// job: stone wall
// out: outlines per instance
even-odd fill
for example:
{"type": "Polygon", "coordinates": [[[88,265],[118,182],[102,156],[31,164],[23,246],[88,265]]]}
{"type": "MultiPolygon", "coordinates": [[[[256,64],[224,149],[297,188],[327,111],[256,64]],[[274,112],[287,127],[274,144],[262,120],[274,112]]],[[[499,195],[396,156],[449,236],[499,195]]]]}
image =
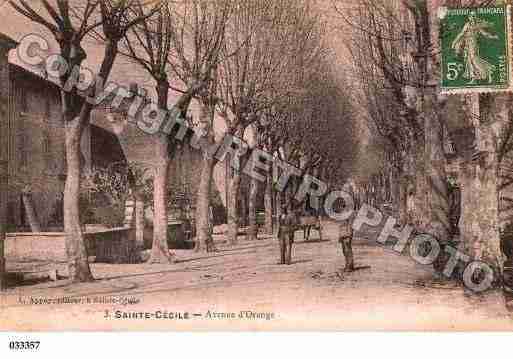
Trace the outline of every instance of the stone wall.
{"type": "MultiPolygon", "coordinates": [[[[65,241],[65,233],[61,232],[42,232],[40,233],[8,233],[5,242],[5,258],[7,262],[12,261],[34,261],[57,262],[66,262],[67,259],[65,241]]],[[[85,233],[85,237],[88,255],[95,258],[97,262],[110,263],[133,263],[137,261],[137,257],[134,252],[135,248],[135,230],[126,228],[113,228],[115,229],[98,230],[85,233]]]]}
{"type": "Polygon", "coordinates": [[[86,246],[88,251],[89,256],[94,256],[96,262],[101,263],[121,264],[126,263],[136,263],[140,260],[137,251],[136,253],[135,236],[135,229],[125,228],[113,228],[115,229],[98,230],[93,232],[85,233],[86,246]]]}
{"type": "Polygon", "coordinates": [[[5,257],[7,262],[12,261],[30,261],[34,260],[41,261],[63,262],[66,261],[65,234],[61,232],[48,232],[44,233],[8,233],[6,237],[5,246],[5,257]]]}

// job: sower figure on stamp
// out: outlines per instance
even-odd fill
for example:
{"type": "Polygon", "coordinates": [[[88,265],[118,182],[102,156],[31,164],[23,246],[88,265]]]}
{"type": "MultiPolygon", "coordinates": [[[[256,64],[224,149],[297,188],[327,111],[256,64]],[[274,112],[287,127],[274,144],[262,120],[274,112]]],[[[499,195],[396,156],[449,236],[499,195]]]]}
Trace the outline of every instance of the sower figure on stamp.
{"type": "Polygon", "coordinates": [[[279,221],[278,237],[280,246],[280,264],[284,264],[291,265],[292,248],[294,240],[294,236],[298,222],[298,218],[295,212],[291,209],[285,204],[282,204],[282,212],[279,221]]]}
{"type": "MultiPolygon", "coordinates": [[[[343,254],[345,258],[345,263],[344,272],[350,272],[355,271],[354,259],[352,247],[353,232],[352,223],[352,216],[347,219],[340,222],[339,227],[339,241],[341,244],[343,254]]],[[[344,210],[347,211],[352,209],[355,210],[355,199],[353,187],[349,182],[343,188],[344,192],[350,195],[351,200],[344,200],[344,210]]]]}

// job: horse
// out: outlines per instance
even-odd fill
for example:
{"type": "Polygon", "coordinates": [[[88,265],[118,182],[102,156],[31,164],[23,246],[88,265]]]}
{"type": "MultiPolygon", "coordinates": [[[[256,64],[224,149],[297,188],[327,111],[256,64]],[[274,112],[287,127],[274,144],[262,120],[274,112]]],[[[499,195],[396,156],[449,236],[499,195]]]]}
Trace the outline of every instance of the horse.
{"type": "Polygon", "coordinates": [[[303,230],[304,237],[306,241],[309,241],[310,237],[311,230],[312,228],[318,231],[321,242],[322,240],[322,229],[321,220],[319,216],[302,216],[300,217],[299,218],[299,223],[298,228],[303,230]]]}

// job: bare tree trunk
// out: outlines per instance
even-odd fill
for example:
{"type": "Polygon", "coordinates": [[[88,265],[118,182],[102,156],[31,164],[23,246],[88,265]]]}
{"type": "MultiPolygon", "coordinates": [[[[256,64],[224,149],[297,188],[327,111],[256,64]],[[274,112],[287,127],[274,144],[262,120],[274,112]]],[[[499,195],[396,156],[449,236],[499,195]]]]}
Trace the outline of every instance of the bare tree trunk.
{"type": "MultiPolygon", "coordinates": [[[[449,213],[449,200],[447,179],[446,172],[446,161],[443,144],[443,126],[434,108],[428,110],[428,115],[425,120],[425,133],[426,155],[425,166],[426,164],[427,192],[427,205],[428,213],[427,232],[439,241],[442,247],[448,244],[450,228],[449,213]]],[[[435,269],[440,273],[444,270],[446,262],[449,258],[442,254],[437,259],[434,264],[435,269]]],[[[430,106],[438,106],[436,102],[430,106]]],[[[446,253],[444,250],[440,253],[446,253]]],[[[431,98],[435,97],[432,94],[431,98]]]]}
{"type": "Polygon", "coordinates": [[[34,207],[32,198],[32,194],[29,189],[24,189],[22,196],[23,203],[25,210],[26,218],[29,223],[30,228],[32,232],[41,232],[41,227],[38,216],[37,217],[37,212],[34,207]]]}
{"type": "Polygon", "coordinates": [[[476,182],[477,187],[475,189],[479,196],[479,208],[476,212],[479,214],[474,217],[473,227],[476,231],[472,245],[472,254],[473,258],[484,261],[499,268],[502,268],[502,257],[500,248],[499,215],[498,211],[499,205],[498,166],[498,160],[495,135],[490,121],[507,115],[509,110],[506,105],[507,95],[480,95],[479,104],[479,111],[482,122],[479,127],[477,136],[478,158],[476,169],[476,182]]]}
{"type": "Polygon", "coordinates": [[[265,213],[265,232],[268,236],[273,234],[273,192],[272,173],[268,173],[266,182],[265,187],[264,199],[265,213]]]}
{"type": "Polygon", "coordinates": [[[475,167],[472,163],[462,163],[460,167],[460,174],[461,202],[461,216],[459,224],[460,234],[460,239],[462,242],[462,248],[465,253],[471,253],[471,244],[473,236],[472,225],[473,219],[475,212],[476,205],[475,201],[477,196],[474,189],[475,167]]]}
{"type": "Polygon", "coordinates": [[[425,142],[423,138],[417,145],[415,156],[415,165],[416,169],[415,174],[415,216],[417,228],[422,231],[425,231],[429,221],[428,214],[427,200],[428,186],[426,172],[426,165],[424,161],[425,149],[425,142]]]}
{"type": "Polygon", "coordinates": [[[141,195],[136,194],[135,197],[135,247],[137,252],[144,251],[144,234],[145,224],[144,211],[145,205],[144,200],[141,195]]]}
{"type": "Polygon", "coordinates": [[[390,171],[389,177],[390,191],[390,196],[392,208],[392,215],[397,219],[401,220],[400,215],[400,207],[401,203],[400,194],[400,187],[401,185],[400,180],[401,180],[397,170],[394,166],[391,166],[390,171]]]}
{"type": "MultiPolygon", "coordinates": [[[[6,286],[5,279],[6,264],[5,263],[5,243],[7,228],[7,215],[8,187],[9,183],[7,142],[3,141],[0,141],[0,291],[4,290],[6,286]]],[[[10,84],[8,58],[8,50],[3,48],[0,52],[0,80],[2,81],[2,85],[0,89],[0,131],[4,137],[7,130],[8,101],[11,89],[10,88],[10,84]]]]}
{"type": "MultiPolygon", "coordinates": [[[[135,228],[134,249],[135,251],[134,256],[136,256],[135,261],[141,261],[142,257],[143,257],[141,252],[145,250],[144,234],[146,221],[145,218],[145,204],[144,195],[142,192],[132,171],[129,169],[128,176],[128,182],[133,194],[133,206],[132,213],[128,212],[128,208],[130,201],[126,201],[125,206],[125,226],[131,228],[135,228]],[[126,220],[130,218],[130,222],[126,220]]],[[[121,143],[121,138],[117,136],[121,143]]]]}
{"type": "Polygon", "coordinates": [[[249,204],[249,217],[248,240],[257,240],[258,229],[257,220],[257,213],[256,213],[258,189],[258,183],[256,179],[252,178],[250,180],[249,204]]]}
{"type": "Polygon", "coordinates": [[[80,215],[79,200],[81,181],[81,127],[81,118],[78,117],[66,123],[65,133],[66,147],[67,174],[64,195],[64,229],[66,233],[66,250],[68,258],[69,277],[71,282],[85,282],[92,281],[93,277],[88,262],[88,255],[86,250],[85,241],[80,220],[80,215]]]}
{"type": "Polygon", "coordinates": [[[168,198],[167,194],[168,176],[170,161],[168,150],[168,140],[166,135],[161,134],[155,140],[155,155],[158,161],[155,167],[154,182],[154,224],[153,241],[151,255],[149,261],[151,263],[173,263],[173,259],[170,253],[168,243],[168,215],[167,206],[168,198]]]}
{"type": "Polygon", "coordinates": [[[282,210],[282,196],[283,196],[281,192],[277,191],[276,193],[275,206],[276,212],[275,219],[274,232],[272,232],[277,234],[277,233],[279,226],[279,219],[281,218],[282,210]]]}
{"type": "Polygon", "coordinates": [[[412,149],[408,149],[405,158],[405,167],[406,171],[405,175],[403,179],[404,183],[404,187],[406,199],[406,211],[407,223],[415,226],[417,225],[416,212],[417,212],[415,204],[416,178],[416,166],[415,157],[414,153],[412,149]]]}
{"type": "Polygon", "coordinates": [[[198,187],[196,210],[196,232],[197,234],[195,251],[200,251],[202,247],[202,243],[205,243],[206,252],[214,252],[216,249],[214,245],[212,234],[212,223],[210,223],[210,203],[214,168],[216,164],[215,159],[209,158],[204,155],[202,163],[202,168],[199,186],[198,187]]]}
{"type": "Polygon", "coordinates": [[[476,95],[469,99],[472,113],[480,113],[478,119],[472,119],[476,132],[476,141],[477,147],[474,153],[472,162],[468,159],[466,164],[462,168],[461,191],[462,211],[459,226],[463,250],[475,260],[480,260],[501,269],[502,265],[502,256],[500,248],[500,241],[499,222],[498,161],[495,141],[492,127],[488,120],[498,118],[508,111],[505,109],[502,95],[494,95],[494,99],[489,95],[480,95],[480,102],[476,95]]]}
{"type": "MultiPolygon", "coordinates": [[[[211,207],[212,189],[214,169],[218,162],[218,160],[205,151],[202,160],[202,167],[200,177],[200,181],[196,198],[196,246],[195,250],[198,252],[202,249],[202,244],[205,243],[205,248],[207,252],[215,252],[216,250],[213,239],[213,225],[210,211],[211,207]]],[[[208,142],[209,147],[216,145],[213,129],[214,118],[215,116],[216,101],[211,98],[203,98],[201,105],[200,125],[205,137],[202,139],[208,142]]]]}
{"type": "Polygon", "coordinates": [[[508,223],[513,223],[513,206],[511,205],[513,202],[513,184],[508,185],[509,170],[504,164],[505,160],[503,159],[501,164],[498,166],[502,167],[506,167],[506,169],[499,169],[499,172],[505,172],[508,174],[506,176],[502,177],[504,175],[500,174],[500,179],[501,187],[499,195],[500,202],[499,205],[499,211],[500,227],[502,231],[508,223]]]}
{"type": "MultiPolygon", "coordinates": [[[[474,236],[473,224],[475,220],[475,217],[479,215],[479,194],[476,189],[478,188],[476,181],[476,163],[472,161],[472,151],[476,150],[475,149],[469,149],[468,153],[463,152],[463,159],[460,164],[459,181],[461,192],[461,217],[459,223],[459,227],[461,244],[460,247],[466,254],[470,255],[472,251],[474,236]]],[[[465,96],[462,102],[463,108],[468,119],[467,122],[475,125],[476,120],[473,118],[478,115],[479,109],[477,95],[473,94],[465,96]]],[[[478,132],[473,128],[474,135],[478,132]]]]}
{"type": "Polygon", "coordinates": [[[406,172],[403,165],[399,174],[398,183],[399,197],[398,201],[399,219],[402,225],[407,224],[408,220],[408,202],[407,204],[408,196],[408,181],[405,175],[406,172]]]}
{"type": "Polygon", "coordinates": [[[5,279],[6,268],[5,253],[4,247],[6,235],[5,230],[5,225],[3,222],[5,217],[4,215],[4,218],[0,219],[0,292],[4,290],[5,290],[6,286],[5,279]]]}
{"type": "Polygon", "coordinates": [[[247,227],[248,225],[248,205],[249,191],[248,193],[249,188],[246,186],[243,187],[242,180],[242,176],[241,178],[238,191],[238,200],[240,201],[239,220],[239,227],[247,227]]]}
{"type": "MultiPolygon", "coordinates": [[[[473,250],[474,258],[478,258],[494,265],[498,265],[501,261],[499,225],[498,216],[498,206],[497,155],[495,151],[491,150],[487,153],[487,157],[477,168],[477,177],[479,185],[479,218],[476,218],[478,226],[474,227],[479,230],[474,243],[473,250]]],[[[490,129],[486,129],[482,134],[483,141],[488,142],[484,138],[489,136],[490,129]]]]}
{"type": "MultiPolygon", "coordinates": [[[[170,253],[168,243],[168,213],[167,209],[168,201],[168,191],[167,191],[169,175],[169,170],[171,159],[169,137],[163,133],[157,133],[155,139],[155,155],[157,163],[155,167],[154,182],[154,220],[153,227],[154,227],[152,248],[149,263],[174,263],[173,255],[170,253]]],[[[166,78],[159,78],[156,88],[159,108],[164,109],[168,109],[168,102],[169,84],[166,78]]]]}
{"type": "MultiPolygon", "coordinates": [[[[88,261],[88,255],[82,228],[79,203],[81,184],[82,165],[81,138],[85,127],[89,122],[93,104],[86,102],[81,104],[76,101],[77,93],[61,91],[63,117],[65,121],[65,136],[67,173],[64,192],[63,206],[64,216],[64,228],[66,235],[66,250],[68,258],[69,279],[72,283],[79,282],[89,282],[94,280],[88,261]]],[[[107,41],[104,52],[104,58],[98,73],[98,78],[107,80],[117,55],[117,41],[107,41]]],[[[85,57],[85,53],[81,47],[73,45],[70,52],[75,52],[76,57],[69,62],[72,69],[75,65],[80,66],[85,57]]],[[[61,84],[65,84],[69,78],[69,73],[61,77],[61,84]]],[[[96,94],[96,89],[93,85],[90,95],[94,98],[96,94]]]]}
{"type": "Polygon", "coordinates": [[[6,222],[6,207],[7,197],[8,165],[7,161],[0,160],[0,291],[4,290],[6,286],[5,279],[6,266],[5,257],[6,222]]]}
{"type": "Polygon", "coordinates": [[[237,244],[237,238],[239,226],[238,204],[240,184],[241,180],[241,175],[239,171],[235,170],[233,176],[230,181],[229,185],[228,222],[228,238],[229,242],[233,245],[237,244]]]}

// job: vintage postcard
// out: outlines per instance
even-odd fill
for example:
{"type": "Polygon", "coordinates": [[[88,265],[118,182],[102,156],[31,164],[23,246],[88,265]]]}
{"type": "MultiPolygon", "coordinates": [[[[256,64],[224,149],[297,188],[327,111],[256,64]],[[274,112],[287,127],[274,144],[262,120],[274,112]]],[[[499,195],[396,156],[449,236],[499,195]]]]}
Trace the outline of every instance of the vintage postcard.
{"type": "MultiPolygon", "coordinates": [[[[0,203],[0,330],[5,331],[484,331],[513,330],[513,112],[510,7],[502,4],[439,1],[357,0],[0,0],[0,203]]],[[[11,341],[10,350],[35,350],[35,343],[11,341]]]]}

